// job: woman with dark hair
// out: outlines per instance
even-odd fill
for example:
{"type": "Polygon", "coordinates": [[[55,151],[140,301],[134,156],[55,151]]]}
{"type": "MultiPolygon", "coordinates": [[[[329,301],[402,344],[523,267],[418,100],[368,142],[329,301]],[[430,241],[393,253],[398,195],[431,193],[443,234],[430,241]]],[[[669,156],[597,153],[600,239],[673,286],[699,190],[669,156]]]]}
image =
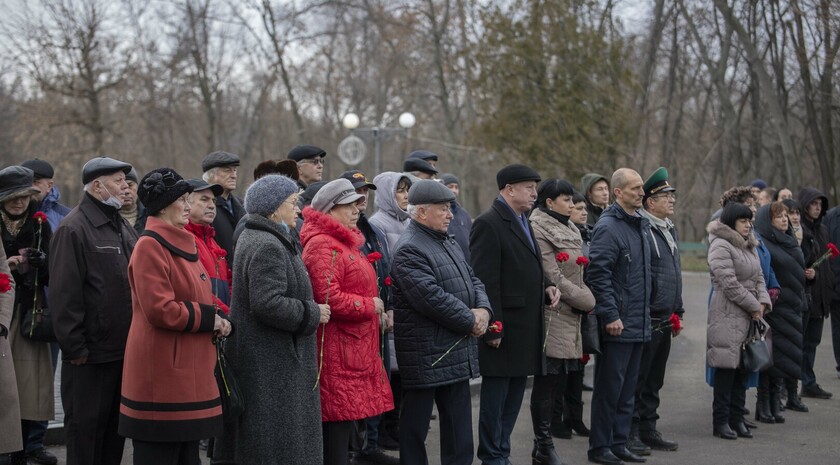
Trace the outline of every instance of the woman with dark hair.
{"type": "Polygon", "coordinates": [[[756,251],[757,241],[751,231],[752,209],[740,203],[730,203],[724,207],[719,220],[711,222],[708,228],[709,236],[708,263],[714,291],[710,300],[707,329],[707,365],[714,368],[713,435],[726,439],[753,436],[744,421],[746,387],[744,382],[746,375],[740,367],[740,349],[747,336],[752,320],[760,319],[771,304],[756,251]]]}
{"type": "MultiPolygon", "coordinates": [[[[534,463],[561,464],[560,460],[555,451],[551,436],[555,392],[565,393],[567,384],[573,379],[578,391],[582,383],[582,372],[583,368],[580,329],[581,316],[595,307],[595,298],[583,281],[583,265],[578,263],[579,258],[584,256],[582,251],[583,243],[579,230],[570,220],[574,207],[573,201],[574,189],[569,182],[559,179],[550,179],[541,183],[537,190],[538,195],[535,207],[530,216],[530,221],[541,253],[543,265],[547,278],[557,286],[561,294],[560,303],[555,307],[545,306],[545,329],[543,346],[546,357],[547,375],[535,375],[531,401],[531,413],[535,437],[532,455],[534,463]]],[[[583,431],[582,421],[573,425],[583,431]]]]}
{"type": "Polygon", "coordinates": [[[803,238],[803,232],[801,222],[801,204],[796,200],[791,198],[783,200],[783,204],[788,208],[788,216],[792,232],[798,243],[801,246],[803,238]]]}

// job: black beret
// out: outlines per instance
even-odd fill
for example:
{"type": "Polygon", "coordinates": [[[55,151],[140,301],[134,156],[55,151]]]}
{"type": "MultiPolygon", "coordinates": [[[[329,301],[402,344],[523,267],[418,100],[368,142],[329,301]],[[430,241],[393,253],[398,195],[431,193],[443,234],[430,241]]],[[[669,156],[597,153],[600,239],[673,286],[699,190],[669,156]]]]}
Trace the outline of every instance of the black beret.
{"type": "Polygon", "coordinates": [[[4,202],[9,199],[33,195],[39,192],[37,189],[33,188],[33,170],[22,166],[10,166],[0,170],[0,202],[4,202]]]}
{"type": "Polygon", "coordinates": [[[411,185],[408,194],[408,199],[410,204],[415,205],[432,204],[449,203],[455,199],[454,193],[440,182],[435,180],[419,180],[411,185]]]}
{"type": "Polygon", "coordinates": [[[499,190],[503,189],[507,184],[514,184],[526,181],[530,181],[541,182],[541,177],[536,171],[529,167],[521,164],[512,164],[501,169],[497,174],[497,183],[499,190]]]}
{"type": "Polygon", "coordinates": [[[404,165],[403,172],[412,172],[417,171],[433,175],[439,172],[426,161],[420,158],[409,158],[405,160],[404,165]]]}
{"type": "Polygon", "coordinates": [[[99,177],[121,171],[127,174],[131,171],[132,167],[130,164],[107,157],[98,157],[90,160],[83,166],[82,173],[82,178],[83,184],[87,184],[99,177]]]}
{"type": "Polygon", "coordinates": [[[438,155],[432,152],[424,150],[416,150],[409,154],[408,158],[416,158],[428,161],[431,160],[437,162],[438,160],[438,155]]]}
{"type": "Polygon", "coordinates": [[[36,159],[27,160],[21,163],[20,165],[33,171],[34,175],[34,179],[42,179],[40,178],[52,179],[54,176],[54,170],[52,166],[47,162],[41,159],[35,158],[36,159]]]}
{"type": "Polygon", "coordinates": [[[187,182],[176,172],[170,168],[159,168],[149,172],[142,179],[138,191],[138,197],[145,207],[149,216],[155,216],[166,207],[174,202],[184,194],[193,191],[193,186],[187,182]]]}
{"type": "Polygon", "coordinates": [[[290,150],[287,155],[287,159],[293,160],[297,162],[306,159],[318,157],[322,158],[326,156],[326,152],[322,149],[313,145],[298,145],[290,150]]]}
{"type": "Polygon", "coordinates": [[[206,155],[202,161],[202,171],[205,172],[213,168],[229,166],[236,166],[240,165],[240,158],[234,154],[222,151],[217,151],[206,155]]]}
{"type": "Polygon", "coordinates": [[[223,187],[217,184],[209,184],[202,179],[190,179],[186,181],[193,187],[193,192],[199,192],[205,190],[211,190],[215,196],[219,196],[223,193],[224,189],[223,187]]]}

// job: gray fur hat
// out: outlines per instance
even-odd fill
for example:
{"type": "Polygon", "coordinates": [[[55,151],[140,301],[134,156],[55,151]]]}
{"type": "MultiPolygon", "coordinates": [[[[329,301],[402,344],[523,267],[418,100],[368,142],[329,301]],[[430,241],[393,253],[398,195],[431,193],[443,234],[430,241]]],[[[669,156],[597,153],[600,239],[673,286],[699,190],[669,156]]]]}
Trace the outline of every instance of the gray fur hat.
{"type": "Polygon", "coordinates": [[[299,190],[297,183],[289,177],[282,175],[267,175],[257,180],[247,189],[244,201],[245,203],[245,209],[248,214],[255,214],[267,217],[276,211],[279,206],[290,196],[299,190]]]}

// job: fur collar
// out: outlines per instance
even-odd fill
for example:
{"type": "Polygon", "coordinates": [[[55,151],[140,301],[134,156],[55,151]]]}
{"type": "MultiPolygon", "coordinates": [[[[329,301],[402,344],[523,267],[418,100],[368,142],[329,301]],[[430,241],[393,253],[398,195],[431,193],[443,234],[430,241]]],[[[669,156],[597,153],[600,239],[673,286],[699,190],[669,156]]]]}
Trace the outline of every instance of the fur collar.
{"type": "Polygon", "coordinates": [[[355,228],[351,230],[343,226],[336,220],[327,214],[315,210],[311,207],[306,207],[302,213],[302,215],[305,219],[300,235],[302,245],[305,246],[314,237],[320,234],[325,234],[337,240],[352,249],[358,249],[364,243],[364,239],[359,229],[355,228]]]}
{"type": "Polygon", "coordinates": [[[746,240],[736,231],[718,220],[713,220],[707,227],[707,231],[710,235],[710,244],[716,237],[730,242],[733,246],[747,250],[755,249],[758,244],[754,234],[751,232],[746,240]]]}

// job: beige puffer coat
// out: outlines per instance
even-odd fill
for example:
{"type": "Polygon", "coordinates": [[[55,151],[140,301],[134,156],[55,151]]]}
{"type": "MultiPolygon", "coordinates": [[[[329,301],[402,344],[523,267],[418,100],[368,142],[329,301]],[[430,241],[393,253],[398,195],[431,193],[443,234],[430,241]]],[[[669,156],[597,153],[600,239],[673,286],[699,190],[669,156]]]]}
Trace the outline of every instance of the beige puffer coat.
{"type": "Polygon", "coordinates": [[[579,359],[582,355],[582,346],[580,332],[581,315],[574,310],[586,312],[594,308],[596,301],[591,291],[583,283],[581,266],[576,264],[576,260],[582,256],[582,240],[578,228],[573,224],[564,224],[538,208],[531,213],[530,221],[541,252],[543,267],[549,280],[556,285],[561,294],[560,304],[555,308],[545,307],[545,319],[548,332],[545,352],[546,356],[559,359],[579,359]],[[560,251],[569,254],[569,259],[561,264],[555,257],[560,251]]]}
{"type": "MultiPolygon", "coordinates": [[[[0,294],[0,323],[7,331],[7,335],[0,338],[0,432],[0,454],[18,451],[23,448],[21,432],[21,421],[16,376],[8,338],[11,325],[15,295],[14,289],[15,284],[12,279],[10,292],[0,294]]],[[[11,275],[4,249],[0,246],[0,273],[7,274],[11,279],[11,275]]]]}
{"type": "Polygon", "coordinates": [[[738,368],[740,364],[741,346],[745,340],[750,326],[751,314],[761,310],[761,304],[766,304],[769,312],[772,303],[767,292],[758,256],[756,252],[757,241],[752,234],[746,239],[733,229],[716,220],[708,225],[709,239],[708,262],[713,288],[713,293],[709,308],[707,330],[707,362],[710,367],[731,369],[738,368]]]}

